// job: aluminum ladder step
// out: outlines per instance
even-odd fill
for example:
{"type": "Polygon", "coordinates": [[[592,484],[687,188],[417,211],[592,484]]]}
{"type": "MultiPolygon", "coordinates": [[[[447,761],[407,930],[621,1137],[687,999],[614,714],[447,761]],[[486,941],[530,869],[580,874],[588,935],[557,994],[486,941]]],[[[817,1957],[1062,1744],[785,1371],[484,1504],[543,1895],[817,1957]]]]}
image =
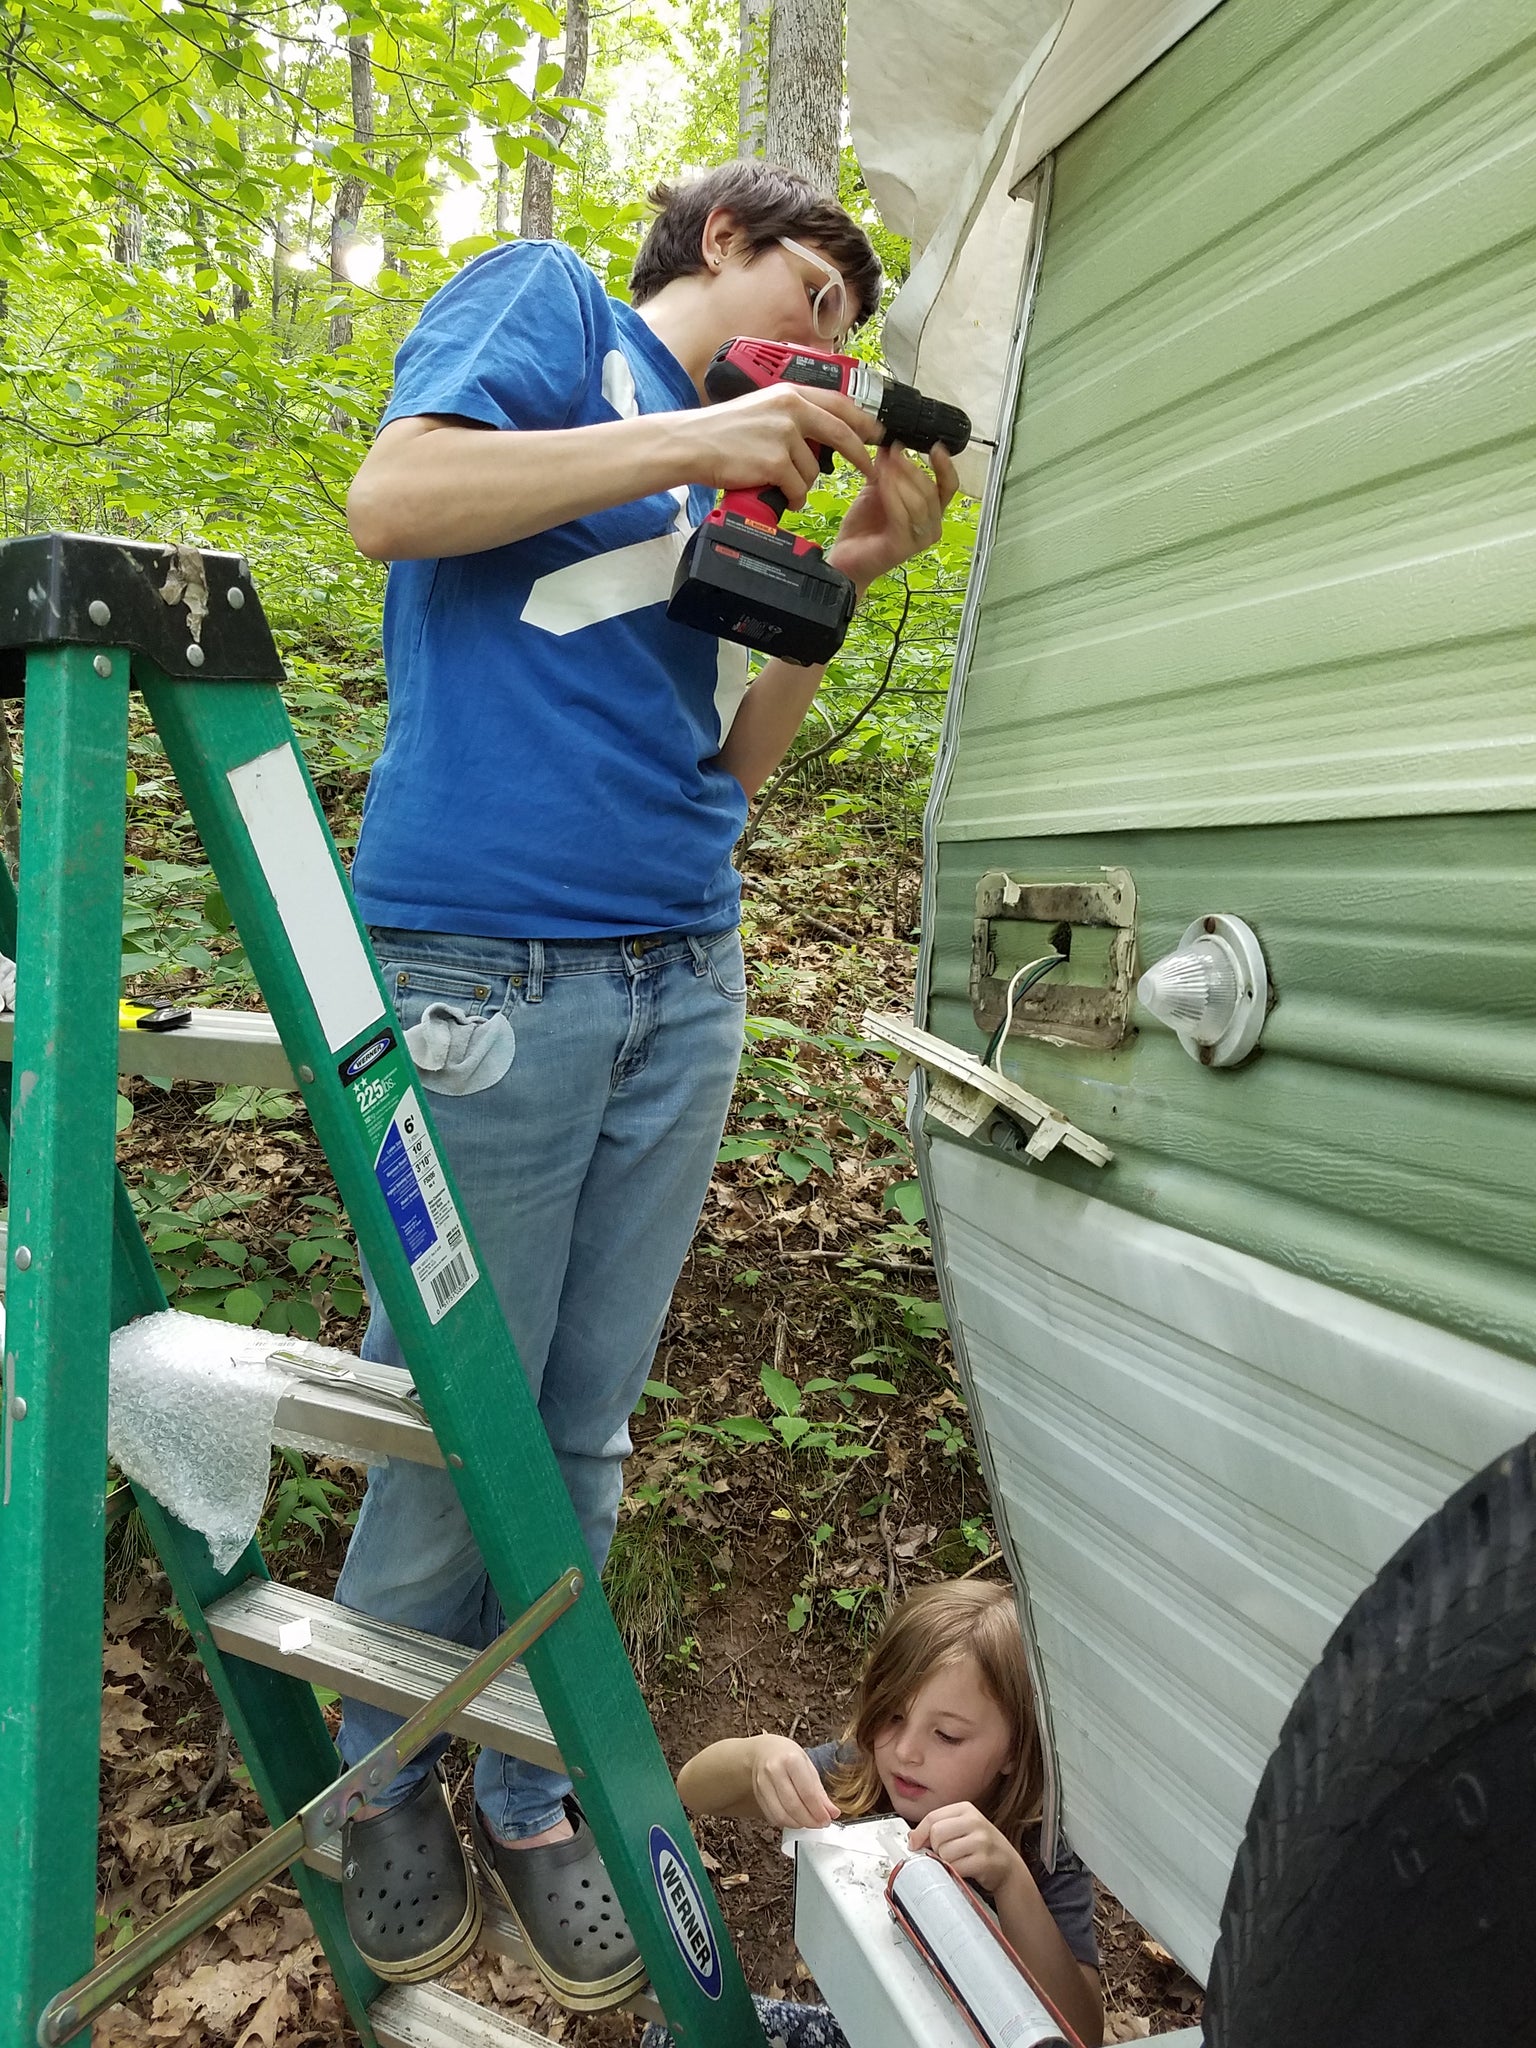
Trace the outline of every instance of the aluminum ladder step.
{"type": "MultiPolygon", "coordinates": [[[[322,1442],[331,1456],[359,1463],[396,1457],[441,1467],[444,1461],[429,1424],[404,1412],[397,1402],[409,1394],[413,1382],[407,1370],[357,1358],[351,1365],[352,1379],[331,1384],[307,1380],[294,1382],[278,1401],[271,1437],[275,1446],[298,1442],[303,1449],[322,1442]]],[[[282,1339],[274,1337],[274,1349],[282,1349],[282,1339]]]]}
{"type": "Polygon", "coordinates": [[[528,2048],[549,2048],[549,2037],[534,2032],[513,2020],[433,1983],[391,1986],[368,2007],[368,2016],[381,2048],[528,2048]]]}
{"type": "MultiPolygon", "coordinates": [[[[326,1686],[406,1717],[437,1693],[472,1660],[473,1651],[421,1632],[354,1613],[323,1598],[269,1580],[251,1578],[206,1609],[206,1619],[220,1651],[326,1686]],[[308,1640],[287,1651],[280,1646],[279,1631],[307,1621],[308,1640]]],[[[563,1766],[548,1723],[523,1667],[510,1666],[450,1724],[454,1733],[557,1771],[563,1766]]]]}
{"type": "MultiPolygon", "coordinates": [[[[528,1968],[533,1968],[520,1929],[499,1898],[482,1883],[480,1887],[483,1917],[479,1946],[489,1953],[500,1956],[528,1968]]],[[[304,1861],[309,1868],[332,1882],[339,1882],[341,1875],[340,1836],[332,1836],[318,1847],[305,1850],[304,1861]]],[[[647,2020],[663,2020],[661,2009],[648,1985],[625,2003],[624,2008],[647,2020]]]]}
{"type": "MultiPolygon", "coordinates": [[[[189,1023],[171,1032],[144,1032],[133,1026],[119,1029],[117,1065],[119,1074],[277,1089],[292,1089],[298,1085],[275,1024],[266,1012],[193,1008],[189,1023]]],[[[0,1061],[11,1061],[15,1016],[0,1016],[0,1061]]]]}

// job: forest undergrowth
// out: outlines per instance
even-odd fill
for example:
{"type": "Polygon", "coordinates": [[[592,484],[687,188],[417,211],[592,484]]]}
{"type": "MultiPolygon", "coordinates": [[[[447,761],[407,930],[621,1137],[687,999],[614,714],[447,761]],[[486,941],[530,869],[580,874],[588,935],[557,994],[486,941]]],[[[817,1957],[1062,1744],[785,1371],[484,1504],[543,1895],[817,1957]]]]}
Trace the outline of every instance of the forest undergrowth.
{"type": "MultiPolygon", "coordinates": [[[[673,1768],[705,1741],[766,1726],[811,1741],[841,1728],[864,1646],[893,1602],[914,1586],[957,1573],[1001,1574],[996,1534],[944,1328],[904,1121],[904,1091],[858,1030],[864,1009],[909,1006],[920,879],[915,785],[904,767],[845,760],[768,807],[744,859],[750,1021],[742,1076],[716,1173],[639,1415],[607,1587],[673,1768]]],[[[180,1304],[354,1346],[361,1331],[356,1259],[328,1172],[296,1100],[285,1093],[128,1081],[121,1154],[162,1276],[180,1304]]],[[[241,1849],[261,1827],[257,1804],[154,1565],[130,1522],[115,1540],[106,1622],[100,1936],[107,1949],[241,1849]]],[[[339,2043],[350,2034],[296,1893],[276,1884],[190,1947],[103,2027],[102,2045],[339,2043]]],[[[706,1821],[699,1837],[752,1984],[810,1996],[792,1941],[791,1869],[765,1828],[706,1821]]],[[[328,1593],[360,1498],[361,1475],[348,1465],[278,1454],[262,1534],[276,1576],[328,1593]]],[[[239,978],[216,892],[166,820],[146,870],[161,893],[143,930],[160,989],[182,977],[202,987],[239,978]]],[[[1106,1894],[1100,1916],[1113,2040],[1191,2023],[1199,1990],[1106,1894]]],[[[449,1981],[559,2040],[615,2044],[635,2037],[629,2015],[577,2019],[553,2006],[526,1971],[477,1955],[449,1981]]],[[[329,789],[334,821],[345,837],[354,778],[338,769],[329,789]]],[[[458,1748],[449,1763],[462,1808],[470,1759],[458,1748]]]]}

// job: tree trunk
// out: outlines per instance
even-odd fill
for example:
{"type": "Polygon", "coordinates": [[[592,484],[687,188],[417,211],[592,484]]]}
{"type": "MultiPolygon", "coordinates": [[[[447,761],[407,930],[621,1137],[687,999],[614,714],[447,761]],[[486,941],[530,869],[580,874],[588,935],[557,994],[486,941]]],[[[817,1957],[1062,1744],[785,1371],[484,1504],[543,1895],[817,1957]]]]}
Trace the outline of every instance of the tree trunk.
{"type": "Polygon", "coordinates": [[[740,58],[740,78],[738,112],[738,157],[762,156],[764,152],[767,100],[768,66],[769,0],[739,0],[740,10],[739,42],[740,58]]]}
{"type": "MultiPolygon", "coordinates": [[[[351,174],[338,181],[333,205],[329,258],[333,290],[345,294],[350,282],[346,266],[347,252],[357,237],[367,187],[362,178],[351,174]]],[[[354,143],[367,160],[374,137],[374,85],[368,37],[356,35],[347,37],[350,72],[354,143]]],[[[330,346],[334,354],[353,339],[350,313],[339,309],[330,318],[330,346]]],[[[347,423],[344,415],[333,417],[333,425],[340,427],[347,423]]]]}
{"type": "Polygon", "coordinates": [[[127,201],[115,217],[112,240],[112,253],[114,261],[125,269],[135,270],[142,259],[142,247],[144,218],[142,210],[135,201],[127,201]]]}
{"type": "Polygon", "coordinates": [[[769,65],[765,149],[768,160],[800,173],[824,194],[837,195],[842,132],[844,0],[773,0],[769,39],[769,65]]]}
{"type": "Polygon", "coordinates": [[[496,170],[495,207],[495,228],[498,235],[509,235],[512,231],[511,173],[509,165],[498,157],[496,170]]]}
{"type": "MultiPolygon", "coordinates": [[[[553,233],[553,188],[554,166],[543,157],[530,153],[525,160],[519,232],[523,238],[549,238],[553,233]]],[[[589,43],[588,0],[566,0],[564,63],[557,90],[561,97],[579,97],[585,89],[589,43]]],[[[554,144],[562,143],[570,125],[569,116],[552,115],[541,118],[541,126],[554,144]]],[[[544,62],[546,46],[541,39],[539,61],[544,62]]]]}

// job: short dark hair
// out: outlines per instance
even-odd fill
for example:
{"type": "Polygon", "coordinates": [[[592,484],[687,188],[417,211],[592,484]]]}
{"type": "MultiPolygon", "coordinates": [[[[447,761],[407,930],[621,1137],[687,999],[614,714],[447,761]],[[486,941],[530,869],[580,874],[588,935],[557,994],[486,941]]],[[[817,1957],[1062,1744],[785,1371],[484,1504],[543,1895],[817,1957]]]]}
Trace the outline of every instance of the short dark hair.
{"type": "Polygon", "coordinates": [[[640,305],[676,278],[703,272],[702,233],[709,214],[720,207],[728,211],[745,234],[754,257],[783,236],[812,243],[836,265],[859,305],[856,325],[869,318],[878,306],[882,276],[881,264],[865,231],[833,200],[818,192],[809,180],[785,168],[748,158],[733,160],[698,175],[657,185],[647,197],[658,212],[638,252],[631,279],[632,302],[640,305]]]}

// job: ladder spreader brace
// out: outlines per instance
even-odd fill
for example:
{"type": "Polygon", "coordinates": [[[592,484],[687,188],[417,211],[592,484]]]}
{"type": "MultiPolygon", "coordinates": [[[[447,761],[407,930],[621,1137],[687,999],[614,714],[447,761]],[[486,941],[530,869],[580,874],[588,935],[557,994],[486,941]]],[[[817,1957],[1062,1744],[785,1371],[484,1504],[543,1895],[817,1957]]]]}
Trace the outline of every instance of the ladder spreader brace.
{"type": "MultiPolygon", "coordinates": [[[[109,1334],[167,1303],[113,1158],[129,690],[140,690],[216,874],[357,1236],[505,1612],[522,1615],[591,1567],[571,1505],[453,1184],[280,697],[281,665],[246,564],[234,554],[52,533],[0,545],[0,694],[26,693],[26,778],[18,887],[0,871],[0,946],[18,965],[12,1065],[0,1068],[9,1210],[7,1320],[0,1419],[9,1489],[0,1512],[0,1701],[7,1777],[0,1869],[0,2048],[62,2043],[70,2029],[55,2000],[79,2003],[93,1961],[109,1334]]],[[[667,2019],[683,2048],[748,2048],[762,2032],[606,1602],[591,1584],[525,1651],[546,1748],[551,1735],[582,1802],[667,2019]]],[[[268,1577],[255,1542],[227,1575],[214,1570],[205,1544],[138,1488],[134,1496],[248,1769],[277,1837],[337,1782],[337,1759],[309,1682],[217,1642],[208,1609],[268,1577]]],[[[510,2038],[519,2031],[434,1986],[380,1986],[350,1941],[335,1884],[301,1860],[292,1872],[365,2048],[386,2048],[431,2031],[510,2038]]]]}
{"type": "Polygon", "coordinates": [[[582,1590],[583,1574],[573,1569],[413,1716],[277,1828],[73,1986],[56,1995],[45,2008],[37,2026],[38,2048],[57,2048],[139,1984],[152,1969],[259,1885],[285,1870],[308,1849],[319,1848],[434,1737],[448,1726],[454,1715],[567,1610],[582,1590]]]}

